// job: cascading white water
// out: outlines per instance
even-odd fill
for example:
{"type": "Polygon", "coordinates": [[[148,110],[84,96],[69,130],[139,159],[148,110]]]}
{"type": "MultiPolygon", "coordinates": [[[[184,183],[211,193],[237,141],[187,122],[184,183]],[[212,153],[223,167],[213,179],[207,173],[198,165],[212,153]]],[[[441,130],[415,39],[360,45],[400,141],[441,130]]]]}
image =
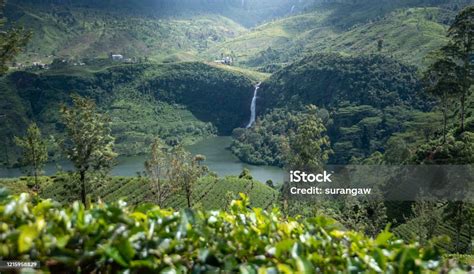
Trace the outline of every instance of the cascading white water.
{"type": "Polygon", "coordinates": [[[252,99],[251,106],[251,115],[250,120],[246,128],[250,128],[253,124],[255,122],[256,116],[256,102],[258,90],[260,86],[261,83],[259,83],[255,86],[254,95],[252,99]]]}

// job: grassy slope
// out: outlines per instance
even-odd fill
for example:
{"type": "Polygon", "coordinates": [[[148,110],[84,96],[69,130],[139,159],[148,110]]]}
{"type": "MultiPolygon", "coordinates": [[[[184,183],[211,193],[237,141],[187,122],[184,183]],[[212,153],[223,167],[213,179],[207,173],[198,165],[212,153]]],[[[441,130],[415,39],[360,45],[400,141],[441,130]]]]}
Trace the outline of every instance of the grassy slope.
{"type": "Polygon", "coordinates": [[[270,73],[266,73],[260,72],[246,68],[242,67],[235,66],[231,66],[219,64],[208,62],[207,64],[211,66],[238,74],[248,78],[256,82],[262,82],[268,79],[271,75],[270,73]]]}
{"type": "Polygon", "coordinates": [[[208,51],[209,54],[215,52],[234,52],[238,61],[245,65],[260,66],[275,62],[291,62],[306,53],[317,52],[338,52],[346,54],[364,54],[377,52],[377,40],[384,38],[384,46],[382,53],[393,56],[401,61],[419,66],[427,65],[423,58],[431,51],[436,49],[446,41],[445,35],[447,27],[443,22],[454,16],[452,12],[438,8],[411,8],[390,13],[385,17],[376,21],[353,26],[350,30],[341,30],[328,24],[329,19],[333,20],[334,11],[327,9],[322,9],[309,13],[286,18],[262,25],[248,33],[215,46],[208,51]],[[270,48],[277,51],[265,59],[265,52],[270,48]]]}
{"type": "Polygon", "coordinates": [[[311,30],[322,25],[323,19],[327,17],[327,11],[325,12],[314,12],[285,18],[259,26],[250,32],[235,38],[219,44],[207,51],[207,54],[213,54],[214,52],[235,53],[237,61],[241,63],[248,61],[257,56],[263,51],[270,47],[274,49],[285,50],[291,50],[298,35],[311,30]]]}
{"type": "MultiPolygon", "coordinates": [[[[156,136],[160,136],[165,139],[171,137],[180,139],[186,143],[191,143],[211,134],[215,131],[211,124],[200,121],[187,109],[181,106],[159,101],[149,96],[126,87],[118,87],[113,96],[98,104],[101,110],[106,112],[112,119],[112,133],[116,138],[116,150],[124,155],[141,153],[147,150],[147,146],[153,141],[156,136]]],[[[5,153],[9,154],[8,164],[14,163],[16,159],[14,155],[18,152],[13,144],[13,136],[19,136],[23,134],[26,127],[30,122],[35,121],[41,126],[43,135],[46,139],[49,135],[58,135],[58,125],[60,104],[68,101],[68,95],[73,91],[84,95],[85,90],[80,87],[63,87],[51,86],[49,90],[44,87],[50,85],[46,76],[41,83],[42,93],[39,98],[32,89],[17,89],[8,81],[1,81],[0,84],[6,88],[2,92],[8,92],[4,98],[3,103],[13,107],[3,108],[2,113],[6,114],[6,123],[1,124],[1,141],[7,144],[9,149],[5,146],[5,151],[0,151],[0,160],[6,161],[5,153]]],[[[90,76],[93,80],[93,74],[76,71],[71,75],[53,75],[49,77],[64,78],[65,82],[83,81],[90,76]]],[[[86,84],[85,89],[91,89],[92,82],[86,84]]],[[[100,87],[96,90],[92,90],[92,94],[100,92],[100,87]]],[[[87,96],[95,97],[88,92],[87,96]]]]}
{"type": "Polygon", "coordinates": [[[389,55],[405,63],[421,66],[427,66],[426,55],[430,52],[441,47],[447,41],[446,36],[447,26],[438,22],[438,19],[448,16],[450,12],[436,8],[411,8],[409,9],[396,12],[379,22],[371,23],[357,27],[350,31],[346,32],[341,35],[333,35],[321,40],[312,42],[314,46],[315,50],[328,51],[337,51],[348,54],[361,53],[377,53],[377,43],[380,38],[385,42],[381,53],[389,55]]]}
{"type": "Polygon", "coordinates": [[[102,10],[96,10],[80,8],[72,8],[61,10],[50,10],[8,3],[6,16],[16,24],[21,25],[33,31],[34,35],[27,48],[27,52],[18,57],[18,62],[27,64],[36,61],[48,62],[55,57],[71,57],[76,58],[93,57],[106,57],[111,52],[123,54],[127,57],[148,57],[156,61],[177,60],[195,60],[195,55],[210,46],[220,42],[227,38],[234,37],[246,31],[246,29],[233,21],[224,17],[216,15],[198,15],[188,19],[184,18],[162,19],[129,15],[125,13],[115,13],[102,10]]]}
{"type": "MultiPolygon", "coordinates": [[[[277,202],[277,191],[259,182],[233,177],[218,178],[212,177],[205,177],[199,181],[194,190],[193,200],[195,205],[205,209],[221,209],[226,207],[231,200],[237,198],[239,193],[244,193],[248,195],[253,207],[268,208],[277,202]],[[228,201],[225,196],[229,197],[228,201]]],[[[103,201],[112,202],[122,199],[133,205],[138,205],[145,202],[153,202],[149,184],[145,178],[133,177],[112,177],[106,184],[92,190],[91,194],[95,197],[100,197],[103,201]]],[[[76,192],[67,184],[64,176],[41,177],[42,193],[39,195],[43,198],[49,198],[67,203],[78,198],[74,196],[76,192]]],[[[4,179],[0,180],[0,186],[6,187],[13,193],[31,192],[27,183],[33,179],[26,177],[22,177],[18,179],[4,179]]],[[[186,199],[177,193],[167,201],[167,206],[175,208],[181,208],[186,207],[186,199]]]]}

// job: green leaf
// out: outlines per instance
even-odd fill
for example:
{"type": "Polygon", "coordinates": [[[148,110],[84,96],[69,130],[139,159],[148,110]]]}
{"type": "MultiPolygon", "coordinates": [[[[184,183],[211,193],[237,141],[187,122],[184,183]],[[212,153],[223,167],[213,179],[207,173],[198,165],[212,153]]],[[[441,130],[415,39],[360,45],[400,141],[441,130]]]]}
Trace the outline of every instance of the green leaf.
{"type": "Polygon", "coordinates": [[[33,214],[36,215],[41,214],[39,213],[45,212],[54,206],[54,203],[51,201],[53,200],[47,199],[49,200],[44,200],[39,203],[38,205],[33,208],[33,214]]]}
{"type": "Polygon", "coordinates": [[[128,264],[124,259],[120,253],[120,251],[114,247],[108,247],[105,249],[105,253],[116,262],[122,266],[127,268],[128,264]]]}
{"type": "Polygon", "coordinates": [[[302,253],[303,253],[303,249],[300,243],[296,242],[292,247],[291,252],[291,254],[293,258],[299,258],[302,253]]]}
{"type": "Polygon", "coordinates": [[[279,257],[286,252],[290,250],[293,245],[294,245],[295,241],[291,239],[286,239],[282,241],[277,243],[275,247],[276,247],[276,256],[279,257]]]}
{"type": "Polygon", "coordinates": [[[380,245],[384,245],[387,244],[388,240],[394,235],[387,230],[385,230],[379,234],[375,240],[376,244],[380,246],[380,245]]]}
{"type": "Polygon", "coordinates": [[[32,246],[35,239],[39,235],[39,231],[33,226],[23,226],[19,228],[20,232],[20,234],[18,240],[18,248],[20,253],[23,253],[29,250],[32,246]]]}
{"type": "Polygon", "coordinates": [[[8,189],[4,187],[0,187],[0,201],[6,200],[6,199],[10,193],[9,193],[8,189]]]}
{"type": "Polygon", "coordinates": [[[129,262],[134,258],[135,254],[135,250],[132,246],[128,239],[124,239],[122,238],[117,246],[118,249],[123,258],[128,262],[129,262]]]}
{"type": "Polygon", "coordinates": [[[315,269],[310,262],[303,258],[299,257],[296,260],[296,264],[298,271],[298,273],[311,274],[315,272],[315,269]]]}
{"type": "Polygon", "coordinates": [[[386,266],[387,259],[384,255],[382,251],[383,250],[376,248],[374,251],[373,257],[376,262],[377,262],[378,266],[384,270],[386,266]]]}
{"type": "Polygon", "coordinates": [[[248,265],[244,264],[246,265],[241,265],[239,269],[240,271],[240,273],[245,274],[256,274],[257,272],[252,266],[248,265]]]}
{"type": "Polygon", "coordinates": [[[152,259],[148,259],[150,260],[137,260],[131,261],[130,265],[131,265],[132,268],[148,268],[152,269],[155,268],[155,265],[152,259]]]}

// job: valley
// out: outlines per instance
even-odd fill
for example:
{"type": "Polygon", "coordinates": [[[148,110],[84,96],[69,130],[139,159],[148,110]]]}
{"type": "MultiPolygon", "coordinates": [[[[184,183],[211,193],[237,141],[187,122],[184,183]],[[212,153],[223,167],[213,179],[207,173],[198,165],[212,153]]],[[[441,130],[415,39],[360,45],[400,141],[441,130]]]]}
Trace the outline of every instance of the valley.
{"type": "MultiPolygon", "coordinates": [[[[6,21],[1,38],[0,101],[0,223],[9,223],[4,230],[16,235],[33,226],[27,221],[58,213],[48,228],[67,215],[80,219],[86,212],[96,227],[108,222],[115,236],[120,226],[134,237],[119,240],[89,237],[105,248],[90,258],[80,260],[85,266],[70,263],[78,258],[71,250],[81,252],[90,247],[76,247],[80,229],[91,229],[85,221],[74,222],[76,237],[62,231],[64,238],[51,241],[65,246],[46,247],[50,231],[30,232],[33,240],[24,244],[18,237],[4,240],[10,248],[0,250],[0,260],[6,254],[28,258],[26,250],[35,249],[48,269],[68,266],[85,272],[100,269],[110,271],[168,270],[200,273],[218,271],[256,273],[312,273],[315,266],[330,273],[347,271],[405,273],[403,266],[419,273],[452,269],[466,271],[474,264],[472,240],[474,222],[472,184],[462,185],[459,200],[440,199],[423,194],[414,201],[394,201],[384,198],[401,184],[396,174],[380,173],[369,194],[350,192],[350,188],[333,189],[328,194],[345,197],[297,199],[288,194],[290,169],[321,174],[327,166],[377,168],[377,166],[458,165],[472,170],[474,159],[474,105],[472,53],[472,36],[474,4],[471,0],[235,0],[216,1],[192,0],[97,0],[7,0],[0,15],[6,21]],[[220,243],[209,250],[200,241],[221,227],[233,227],[232,238],[241,245],[233,251],[229,244],[220,243]],[[377,249],[363,258],[342,246],[349,237],[355,242],[368,240],[360,250],[377,249]],[[271,232],[277,243],[267,243],[254,249],[249,234],[256,238],[271,232]],[[14,36],[4,36],[12,32],[31,33],[25,46],[14,36]],[[330,243],[320,253],[306,254],[324,239],[330,243]],[[29,211],[6,212],[7,204],[36,210],[29,211]],[[179,265],[178,259],[165,256],[179,252],[188,265],[179,265]],[[51,262],[45,252],[66,258],[51,262]],[[313,235],[318,239],[305,243],[302,235],[313,235]],[[433,264],[419,263],[432,255],[433,264]],[[331,246],[343,253],[334,258],[331,246]],[[153,238],[154,233],[164,233],[159,240],[153,238]],[[18,214],[14,224],[8,214],[18,214]],[[318,230],[327,226],[330,234],[318,230]],[[229,254],[238,258],[230,262],[229,254]]],[[[442,173],[436,185],[449,176],[442,173]]]]}

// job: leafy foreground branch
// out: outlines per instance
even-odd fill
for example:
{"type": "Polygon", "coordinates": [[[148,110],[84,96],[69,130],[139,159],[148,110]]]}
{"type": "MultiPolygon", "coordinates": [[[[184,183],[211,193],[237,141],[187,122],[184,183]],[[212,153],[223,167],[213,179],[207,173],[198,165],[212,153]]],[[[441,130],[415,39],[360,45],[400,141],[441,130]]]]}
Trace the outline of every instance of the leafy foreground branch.
{"type": "Polygon", "coordinates": [[[120,202],[113,204],[97,203],[86,209],[78,201],[70,206],[62,206],[50,200],[34,200],[26,193],[15,197],[0,193],[0,260],[39,260],[44,270],[54,272],[109,273],[130,270],[134,273],[165,271],[169,273],[191,272],[196,273],[215,271],[253,273],[313,273],[353,272],[416,273],[441,270],[440,255],[434,247],[421,247],[417,244],[405,244],[387,231],[383,232],[373,240],[357,232],[343,230],[334,220],[323,217],[302,220],[284,219],[277,210],[267,212],[258,208],[248,209],[249,199],[241,193],[241,200],[233,201],[229,211],[196,211],[189,209],[177,212],[149,205],[133,209],[120,202]]]}

